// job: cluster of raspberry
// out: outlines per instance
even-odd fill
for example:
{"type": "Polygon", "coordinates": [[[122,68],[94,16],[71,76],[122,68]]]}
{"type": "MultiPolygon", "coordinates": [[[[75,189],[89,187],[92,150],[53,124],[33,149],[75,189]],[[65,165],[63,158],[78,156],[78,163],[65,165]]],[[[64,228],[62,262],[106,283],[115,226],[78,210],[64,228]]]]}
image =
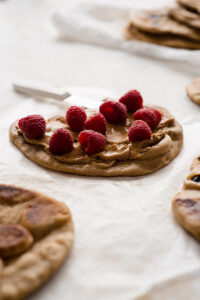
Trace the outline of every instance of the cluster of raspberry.
{"type": "MultiPolygon", "coordinates": [[[[117,101],[107,101],[102,104],[99,109],[99,113],[95,114],[88,118],[84,109],[77,106],[70,106],[66,113],[66,121],[72,131],[76,132],[80,132],[78,139],[82,149],[86,154],[91,155],[100,152],[104,147],[106,143],[106,122],[113,124],[121,124],[125,122],[128,115],[128,113],[133,113],[134,120],[128,132],[128,137],[130,142],[134,142],[149,139],[152,137],[152,130],[158,126],[162,118],[161,114],[158,110],[151,108],[143,108],[143,99],[140,93],[136,90],[130,90],[117,101]]],[[[44,137],[46,129],[46,120],[40,115],[30,115],[19,120],[18,125],[24,134],[30,139],[34,139],[38,140],[44,137]]],[[[53,155],[63,155],[72,151],[73,147],[73,138],[69,130],[61,128],[55,131],[51,137],[49,143],[49,149],[53,155]]]]}

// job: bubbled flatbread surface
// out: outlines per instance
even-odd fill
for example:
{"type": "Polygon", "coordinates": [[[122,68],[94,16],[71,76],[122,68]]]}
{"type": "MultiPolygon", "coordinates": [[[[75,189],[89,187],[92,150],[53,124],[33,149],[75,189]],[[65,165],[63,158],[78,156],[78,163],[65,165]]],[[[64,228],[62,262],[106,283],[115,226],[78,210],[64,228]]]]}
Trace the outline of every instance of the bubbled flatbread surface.
{"type": "Polygon", "coordinates": [[[39,287],[43,283],[52,275],[67,256],[72,246],[74,233],[72,217],[70,211],[66,205],[53,199],[36,192],[10,185],[6,185],[0,184],[0,274],[1,300],[16,300],[23,299],[29,294],[39,287]],[[5,253],[9,253],[9,257],[5,257],[5,253]]]}
{"type": "Polygon", "coordinates": [[[162,120],[158,127],[153,131],[153,135],[151,139],[140,142],[130,143],[128,139],[128,130],[133,122],[133,114],[129,114],[125,124],[113,125],[107,123],[106,138],[106,147],[100,152],[91,156],[86,155],[82,150],[78,141],[77,135],[71,132],[75,141],[73,151],[63,156],[55,156],[51,154],[48,148],[48,143],[50,136],[57,128],[62,127],[70,130],[63,116],[60,116],[47,120],[47,132],[41,141],[29,140],[19,131],[18,122],[13,123],[10,129],[10,138],[17,148],[22,152],[30,159],[36,163],[46,168],[62,172],[91,176],[137,176],[152,173],[166,165],[177,156],[181,149],[183,140],[182,129],[180,125],[167,110],[161,107],[155,107],[163,114],[162,120]]]}
{"type": "Polygon", "coordinates": [[[173,200],[172,206],[174,214],[177,220],[183,228],[193,235],[196,239],[200,241],[200,182],[196,182],[191,179],[196,176],[200,176],[200,156],[193,161],[190,172],[189,176],[185,180],[181,191],[177,193],[173,200]]]}

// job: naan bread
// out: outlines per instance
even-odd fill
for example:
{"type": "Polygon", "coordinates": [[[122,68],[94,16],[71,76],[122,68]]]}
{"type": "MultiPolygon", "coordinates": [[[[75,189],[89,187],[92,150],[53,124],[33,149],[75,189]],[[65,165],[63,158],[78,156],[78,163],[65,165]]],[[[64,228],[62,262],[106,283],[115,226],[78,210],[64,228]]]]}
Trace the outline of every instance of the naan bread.
{"type": "Polygon", "coordinates": [[[173,36],[169,35],[158,35],[147,33],[140,31],[131,23],[129,23],[127,27],[125,29],[124,35],[127,40],[135,40],[142,41],[168,47],[188,49],[195,50],[200,49],[200,42],[196,42],[180,37],[173,36]]]}
{"type": "Polygon", "coordinates": [[[175,216],[177,220],[183,228],[193,235],[196,239],[200,241],[200,156],[193,161],[190,172],[189,176],[185,179],[182,190],[176,194],[173,200],[172,205],[173,211],[175,216]]]}
{"type": "Polygon", "coordinates": [[[167,9],[158,9],[160,10],[146,11],[136,11],[131,13],[130,19],[128,24],[125,29],[125,38],[129,40],[139,40],[160,45],[177,48],[194,49],[200,49],[200,34],[199,30],[190,27],[180,23],[171,18],[167,9]]]}
{"type": "Polygon", "coordinates": [[[36,192],[28,190],[11,185],[0,184],[0,292],[0,300],[18,300],[23,299],[29,294],[35,290],[49,278],[57,269],[67,256],[72,246],[74,233],[72,217],[70,211],[66,205],[53,199],[36,192]]]}
{"type": "Polygon", "coordinates": [[[170,36],[183,37],[193,41],[200,42],[200,34],[198,30],[194,29],[193,29],[170,18],[169,14],[168,9],[157,9],[159,10],[145,11],[136,11],[131,13],[130,20],[131,24],[139,30],[144,32],[156,35],[166,35],[170,36]]]}
{"type": "Polygon", "coordinates": [[[197,104],[200,105],[200,77],[199,77],[195,79],[188,84],[186,88],[186,91],[190,99],[197,104]]]}

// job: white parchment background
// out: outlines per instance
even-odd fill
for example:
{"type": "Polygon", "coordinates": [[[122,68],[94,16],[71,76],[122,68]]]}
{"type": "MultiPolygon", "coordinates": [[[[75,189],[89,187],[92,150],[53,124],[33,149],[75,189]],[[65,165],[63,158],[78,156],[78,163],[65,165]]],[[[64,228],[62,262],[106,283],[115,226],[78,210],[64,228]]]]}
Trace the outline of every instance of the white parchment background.
{"type": "MultiPolygon", "coordinates": [[[[0,165],[0,182],[14,184],[37,190],[68,204],[72,210],[76,229],[76,238],[70,257],[52,279],[29,299],[34,300],[77,300],[111,299],[120,300],[186,300],[190,299],[199,300],[200,290],[200,245],[177,225],[171,213],[171,200],[187,174],[193,158],[200,153],[200,128],[199,117],[200,109],[186,97],[184,87],[194,76],[199,75],[199,68],[187,63],[151,59],[132,55],[122,52],[82,44],[59,41],[51,19],[52,14],[59,10],[65,10],[72,5],[74,1],[48,0],[9,0],[0,2],[0,165]],[[184,148],[178,157],[168,166],[152,175],[138,178],[118,178],[114,179],[90,178],[59,174],[43,169],[29,161],[9,142],[8,129],[12,121],[27,114],[40,113],[47,117],[63,111],[53,102],[46,103],[14,94],[11,88],[12,80],[20,78],[35,80],[59,86],[77,86],[107,89],[120,96],[130,88],[138,88],[142,93],[146,102],[162,105],[169,109],[184,127],[184,148]]],[[[132,1],[133,6],[154,6],[164,4],[168,1],[132,1]]],[[[92,90],[78,89],[79,93],[88,93],[92,90]]],[[[98,100],[101,95],[97,92],[94,96],[98,100]]]]}

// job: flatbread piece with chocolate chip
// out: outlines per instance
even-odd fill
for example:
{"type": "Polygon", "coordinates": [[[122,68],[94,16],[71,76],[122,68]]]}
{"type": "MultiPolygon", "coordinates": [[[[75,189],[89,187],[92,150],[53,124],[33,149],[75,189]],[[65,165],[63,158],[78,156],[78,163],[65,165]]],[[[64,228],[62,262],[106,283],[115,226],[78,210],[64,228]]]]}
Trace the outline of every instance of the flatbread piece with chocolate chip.
{"type": "Polygon", "coordinates": [[[173,200],[172,205],[173,212],[176,219],[184,229],[193,235],[196,239],[200,241],[200,156],[193,161],[190,172],[189,176],[185,180],[181,191],[177,193],[173,200]]]}
{"type": "Polygon", "coordinates": [[[57,269],[67,256],[72,246],[74,233],[72,217],[69,209],[65,204],[36,192],[11,185],[0,184],[0,280],[0,300],[18,300],[23,299],[28,295],[35,290],[49,278],[57,269]]]}

